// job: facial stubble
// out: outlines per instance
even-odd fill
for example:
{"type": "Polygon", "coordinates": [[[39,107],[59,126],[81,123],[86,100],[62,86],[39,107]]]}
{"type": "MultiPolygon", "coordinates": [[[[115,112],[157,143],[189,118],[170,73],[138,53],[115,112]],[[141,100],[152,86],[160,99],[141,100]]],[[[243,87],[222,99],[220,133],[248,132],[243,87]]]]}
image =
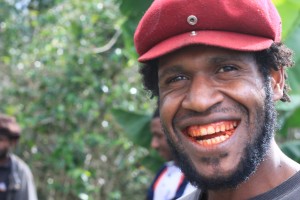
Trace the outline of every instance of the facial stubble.
{"type": "MultiPolygon", "coordinates": [[[[272,95],[271,91],[270,84],[267,83],[265,89],[266,96],[263,107],[256,107],[257,116],[255,117],[256,121],[254,122],[255,126],[255,130],[252,134],[257,136],[252,140],[254,142],[247,143],[241,159],[235,171],[229,175],[225,176],[219,176],[217,175],[213,178],[208,178],[198,173],[189,156],[185,152],[180,145],[173,142],[170,138],[165,127],[164,127],[168,140],[170,146],[172,150],[176,161],[179,166],[182,170],[189,181],[194,185],[199,188],[206,190],[216,190],[230,188],[235,188],[241,183],[245,181],[255,172],[257,168],[263,160],[270,146],[271,140],[273,138],[275,128],[276,120],[276,113],[275,106],[272,100],[272,95]]],[[[202,158],[201,162],[207,162],[212,165],[216,165],[217,166],[222,158],[228,156],[224,153],[218,157],[210,157],[202,158]]],[[[237,110],[244,110],[245,114],[249,115],[249,112],[240,105],[239,104],[240,109],[237,110]]],[[[249,125],[249,117],[247,124],[249,125]]]]}

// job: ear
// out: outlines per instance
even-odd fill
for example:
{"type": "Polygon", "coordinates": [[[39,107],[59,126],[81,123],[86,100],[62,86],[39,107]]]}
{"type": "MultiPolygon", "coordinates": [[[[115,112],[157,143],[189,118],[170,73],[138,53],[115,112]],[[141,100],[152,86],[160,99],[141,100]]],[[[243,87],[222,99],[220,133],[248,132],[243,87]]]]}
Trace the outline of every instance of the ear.
{"type": "Polygon", "coordinates": [[[277,101],[281,99],[283,95],[283,90],[285,83],[284,75],[284,71],[283,67],[280,67],[277,71],[272,69],[271,72],[271,81],[273,92],[273,101],[277,101]]]}

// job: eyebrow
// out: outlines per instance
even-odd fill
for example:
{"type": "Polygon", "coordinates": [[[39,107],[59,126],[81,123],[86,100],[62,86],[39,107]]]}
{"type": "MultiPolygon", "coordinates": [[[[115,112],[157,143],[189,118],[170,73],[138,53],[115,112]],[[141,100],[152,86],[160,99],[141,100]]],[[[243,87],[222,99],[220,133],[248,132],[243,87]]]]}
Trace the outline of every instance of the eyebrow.
{"type": "Polygon", "coordinates": [[[167,66],[167,68],[161,70],[161,72],[158,72],[158,79],[160,79],[169,74],[173,74],[176,73],[181,72],[183,71],[183,67],[180,65],[175,65],[173,66],[167,66]]]}
{"type": "MultiPolygon", "coordinates": [[[[217,55],[210,57],[207,59],[209,64],[214,65],[221,64],[228,61],[233,61],[245,63],[245,61],[243,60],[247,59],[246,54],[230,54],[225,55],[217,55]],[[245,59],[241,59],[244,57],[245,57],[245,59]]],[[[181,65],[161,65],[166,69],[162,69],[158,74],[158,78],[160,79],[169,74],[180,73],[184,72],[185,70],[183,66],[181,65]]],[[[158,70],[159,72],[159,67],[158,70]]]]}
{"type": "Polygon", "coordinates": [[[230,60],[231,61],[237,61],[241,62],[242,61],[243,63],[243,59],[240,58],[244,55],[239,55],[233,54],[235,55],[225,55],[217,56],[210,58],[209,59],[209,63],[212,64],[217,64],[225,62],[230,60]]]}

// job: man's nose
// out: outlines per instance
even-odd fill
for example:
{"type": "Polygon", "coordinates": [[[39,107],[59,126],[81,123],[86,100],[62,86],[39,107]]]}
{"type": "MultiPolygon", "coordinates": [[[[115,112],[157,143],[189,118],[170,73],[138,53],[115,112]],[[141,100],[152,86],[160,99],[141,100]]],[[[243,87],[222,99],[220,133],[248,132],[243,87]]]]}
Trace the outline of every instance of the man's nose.
{"type": "Polygon", "coordinates": [[[182,107],[186,109],[192,110],[198,112],[204,112],[206,111],[213,106],[221,102],[223,102],[222,101],[224,97],[222,92],[218,89],[217,85],[214,81],[208,77],[203,76],[205,75],[200,75],[198,76],[193,78],[189,88],[185,97],[182,103],[182,107]]]}
{"type": "Polygon", "coordinates": [[[151,146],[153,149],[157,149],[159,145],[158,144],[157,139],[155,139],[154,136],[151,140],[151,146]]]}

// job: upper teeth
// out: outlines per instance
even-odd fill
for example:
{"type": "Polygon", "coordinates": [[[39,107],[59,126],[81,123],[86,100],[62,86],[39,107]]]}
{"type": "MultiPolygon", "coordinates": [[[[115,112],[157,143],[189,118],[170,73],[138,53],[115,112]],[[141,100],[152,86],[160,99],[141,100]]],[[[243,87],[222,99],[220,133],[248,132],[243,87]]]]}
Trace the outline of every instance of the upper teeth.
{"type": "Polygon", "coordinates": [[[234,129],[236,126],[237,128],[237,121],[221,121],[223,122],[219,122],[206,125],[196,126],[190,126],[187,130],[188,135],[192,136],[193,137],[203,136],[226,131],[234,129]]]}

